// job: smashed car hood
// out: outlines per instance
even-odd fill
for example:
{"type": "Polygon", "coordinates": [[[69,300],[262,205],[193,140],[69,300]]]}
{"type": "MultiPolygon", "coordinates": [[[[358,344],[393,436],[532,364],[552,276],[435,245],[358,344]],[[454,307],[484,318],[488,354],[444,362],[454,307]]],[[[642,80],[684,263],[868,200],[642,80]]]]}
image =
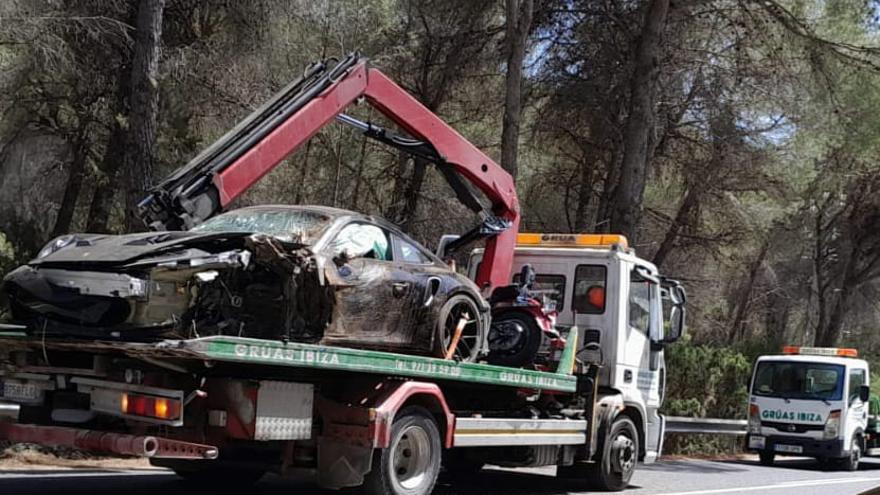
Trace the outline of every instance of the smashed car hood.
{"type": "Polygon", "coordinates": [[[251,233],[227,232],[220,233],[212,232],[201,233],[182,231],[169,231],[167,232],[151,232],[120,235],[78,234],[75,241],[69,245],[43,258],[30,261],[30,265],[65,263],[84,263],[121,264],[131,262],[148,255],[156,255],[189,245],[223,239],[232,239],[246,237],[251,233]]]}

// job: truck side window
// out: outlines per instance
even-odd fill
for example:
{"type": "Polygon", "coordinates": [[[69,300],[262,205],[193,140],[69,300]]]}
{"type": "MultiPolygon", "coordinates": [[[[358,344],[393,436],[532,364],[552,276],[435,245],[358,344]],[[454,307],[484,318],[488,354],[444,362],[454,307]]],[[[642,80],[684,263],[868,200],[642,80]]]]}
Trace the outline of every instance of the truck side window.
{"type": "Polygon", "coordinates": [[[572,303],[572,307],[576,313],[589,314],[602,314],[605,310],[606,267],[602,265],[578,265],[576,268],[572,303]]]}
{"type": "MultiPolygon", "coordinates": [[[[566,287],[566,281],[565,276],[553,274],[536,274],[535,281],[530,291],[537,295],[544,294],[551,300],[555,302],[555,310],[561,312],[564,308],[564,298],[566,287]]],[[[520,274],[518,273],[513,276],[513,284],[520,284],[520,274]]]]}
{"type": "Polygon", "coordinates": [[[859,397],[859,388],[865,384],[865,370],[861,369],[852,369],[849,374],[849,388],[848,390],[849,404],[851,404],[859,397]]]}
{"type": "Polygon", "coordinates": [[[647,335],[649,332],[650,319],[651,297],[652,297],[651,282],[640,277],[633,270],[633,275],[630,282],[630,291],[628,305],[629,323],[630,327],[637,329],[647,335]]]}

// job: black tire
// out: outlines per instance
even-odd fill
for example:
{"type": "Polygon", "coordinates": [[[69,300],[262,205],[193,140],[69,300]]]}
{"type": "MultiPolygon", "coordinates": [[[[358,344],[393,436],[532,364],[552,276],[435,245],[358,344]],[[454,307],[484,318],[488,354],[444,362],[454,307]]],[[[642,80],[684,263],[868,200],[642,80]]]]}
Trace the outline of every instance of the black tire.
{"type": "Polygon", "coordinates": [[[488,338],[490,351],[487,360],[492,364],[511,367],[524,367],[533,363],[541,343],[543,332],[532,316],[519,312],[506,312],[495,316],[490,327],[488,338]],[[516,337],[510,334],[517,333],[516,337]]]}
{"type": "Polygon", "coordinates": [[[851,443],[851,447],[849,455],[838,461],[839,468],[846,471],[857,471],[859,466],[862,452],[861,444],[861,440],[858,436],[854,436],[851,443]]]}
{"type": "Polygon", "coordinates": [[[181,477],[186,484],[201,487],[224,488],[239,488],[250,487],[259,481],[265,474],[265,470],[243,468],[213,464],[218,461],[203,461],[199,460],[191,461],[176,459],[151,459],[152,465],[171,469],[177,476],[181,477]]]}
{"type": "Polygon", "coordinates": [[[434,349],[434,354],[439,357],[444,357],[454,335],[455,330],[461,318],[465,318],[468,322],[464,328],[461,338],[452,357],[455,361],[468,362],[475,362],[481,355],[486,332],[480,310],[476,302],[471,298],[463,294],[458,294],[449,298],[440,309],[436,326],[436,335],[434,349]]]}
{"type": "Polygon", "coordinates": [[[596,490],[613,492],[622,491],[628,486],[636,467],[639,452],[638,435],[635,425],[631,419],[625,416],[619,416],[614,421],[599,445],[598,458],[594,463],[579,463],[572,466],[557,468],[557,476],[565,478],[575,478],[584,479],[591,488],[596,490]],[[618,440],[623,437],[627,438],[628,445],[624,447],[618,440]]]}
{"type": "Polygon", "coordinates": [[[442,447],[439,430],[435,420],[423,407],[411,406],[400,410],[391,427],[391,440],[388,448],[375,450],[370,471],[365,478],[363,487],[365,493],[372,495],[428,495],[433,491],[441,466],[442,447]]]}
{"type": "Polygon", "coordinates": [[[775,458],[775,452],[763,450],[759,452],[759,461],[762,466],[773,466],[775,458]]]}

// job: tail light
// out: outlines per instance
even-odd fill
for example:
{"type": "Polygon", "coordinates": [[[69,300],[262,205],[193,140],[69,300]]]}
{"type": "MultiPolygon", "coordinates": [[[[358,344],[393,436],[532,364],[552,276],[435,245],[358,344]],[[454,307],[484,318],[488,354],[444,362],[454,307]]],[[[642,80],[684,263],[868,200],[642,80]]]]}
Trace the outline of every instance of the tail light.
{"type": "Polygon", "coordinates": [[[757,434],[761,434],[760,408],[755,404],[750,404],[749,408],[748,423],[748,429],[749,433],[757,434]]]}
{"type": "Polygon", "coordinates": [[[170,398],[128,393],[122,393],[120,399],[120,408],[122,413],[127,415],[138,416],[167,420],[175,420],[180,418],[181,412],[181,401],[170,398]]]}

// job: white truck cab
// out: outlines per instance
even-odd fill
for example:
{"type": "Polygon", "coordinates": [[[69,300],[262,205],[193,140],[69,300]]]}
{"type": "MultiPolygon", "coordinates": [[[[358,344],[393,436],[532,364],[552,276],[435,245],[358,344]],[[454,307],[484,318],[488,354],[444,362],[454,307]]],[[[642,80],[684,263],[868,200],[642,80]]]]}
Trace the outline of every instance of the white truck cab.
{"type": "MultiPolygon", "coordinates": [[[[630,417],[640,434],[640,460],[651,463],[660,455],[666,420],[658,413],[664,398],[666,378],[664,346],[677,340],[683,331],[684,307],[684,291],[678,283],[661,277],[653,264],[636,256],[628,247],[626,238],[619,235],[575,234],[537,234],[523,233],[518,236],[514,257],[513,273],[518,275],[523,265],[530,264],[536,275],[533,292],[542,293],[555,303],[558,327],[577,326],[582,337],[578,345],[582,352],[597,352],[602,363],[598,378],[598,392],[607,407],[599,410],[617,411],[630,417]]],[[[482,257],[482,249],[472,251],[468,267],[469,277],[474,278],[482,257]]],[[[519,282],[515,274],[512,282],[519,282]]]]}
{"type": "Polygon", "coordinates": [[[802,347],[786,346],[781,355],[768,355],[759,357],[753,370],[749,398],[748,431],[746,441],[747,449],[758,453],[762,464],[771,466],[776,455],[790,455],[814,457],[824,464],[848,470],[855,470],[871,436],[868,426],[869,414],[869,367],[866,361],[858,359],[856,349],[802,347]]]}

